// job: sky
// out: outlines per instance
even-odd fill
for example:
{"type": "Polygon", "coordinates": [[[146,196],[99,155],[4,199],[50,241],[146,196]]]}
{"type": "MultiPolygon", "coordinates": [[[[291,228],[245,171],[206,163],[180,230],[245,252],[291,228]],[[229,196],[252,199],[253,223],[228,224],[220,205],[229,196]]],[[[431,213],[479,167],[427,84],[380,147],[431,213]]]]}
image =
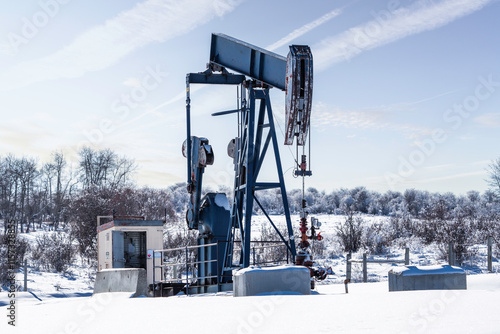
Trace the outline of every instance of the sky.
{"type": "MultiPolygon", "coordinates": [[[[185,104],[185,78],[187,73],[204,71],[209,58],[211,33],[222,33],[285,56],[292,44],[310,45],[314,60],[314,81],[310,165],[314,176],[306,178],[306,186],[326,191],[361,186],[380,192],[413,188],[434,192],[463,194],[470,190],[486,191],[487,166],[499,156],[500,119],[500,0],[459,0],[309,1],[305,7],[303,1],[184,0],[157,0],[131,1],[26,0],[0,3],[0,156],[11,154],[38,158],[40,164],[49,161],[53,151],[62,151],[75,169],[79,151],[84,145],[98,149],[109,148],[136,161],[139,167],[135,177],[139,185],[162,187],[186,181],[186,161],[180,150],[186,135],[185,104]]],[[[211,113],[235,108],[238,104],[236,87],[200,86],[191,90],[192,135],[208,138],[215,152],[215,164],[205,169],[205,186],[233,185],[233,161],[226,154],[227,143],[238,133],[236,116],[211,117],[211,113]]],[[[281,145],[280,150],[287,189],[301,188],[301,181],[293,178],[295,148],[281,145]]],[[[272,88],[271,95],[279,143],[283,143],[285,94],[272,88]]],[[[260,181],[277,181],[273,164],[266,164],[260,181]]]]}

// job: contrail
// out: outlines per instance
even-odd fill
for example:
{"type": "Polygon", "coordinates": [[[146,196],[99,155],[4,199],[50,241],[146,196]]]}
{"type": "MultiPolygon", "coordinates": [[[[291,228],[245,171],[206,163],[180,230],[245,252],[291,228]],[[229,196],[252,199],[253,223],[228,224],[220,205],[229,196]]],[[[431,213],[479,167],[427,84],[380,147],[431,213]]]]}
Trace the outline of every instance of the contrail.
{"type": "Polygon", "coordinates": [[[406,8],[401,8],[391,12],[387,11],[373,20],[357,26],[335,36],[323,40],[314,48],[315,66],[318,70],[323,70],[336,63],[348,60],[364,52],[418,33],[436,29],[464,16],[471,14],[481,9],[493,0],[453,0],[439,1],[421,0],[406,8]]]}
{"type": "MultiPolygon", "coordinates": [[[[335,9],[315,20],[308,23],[299,28],[296,29],[284,37],[270,45],[265,48],[270,51],[273,51],[280,47],[289,43],[295,39],[307,33],[332,19],[333,18],[341,14],[342,10],[340,9],[335,9]]],[[[185,99],[185,89],[182,92],[178,94],[173,98],[155,107],[150,111],[144,113],[150,113],[151,111],[155,111],[161,108],[169,105],[179,101],[185,99]]],[[[198,91],[200,88],[206,86],[199,86],[198,91]]]]}
{"type": "Polygon", "coordinates": [[[138,49],[152,43],[163,42],[185,34],[217,17],[222,17],[236,8],[241,1],[237,0],[188,0],[181,1],[173,0],[148,0],[137,4],[131,9],[120,13],[103,24],[87,30],[73,40],[70,44],[43,58],[21,62],[2,74],[0,82],[0,90],[9,90],[40,82],[62,78],[71,78],[83,76],[87,72],[102,70],[111,66],[124,57],[138,49]]]}
{"type": "Polygon", "coordinates": [[[294,30],[291,33],[265,48],[270,51],[273,51],[284,45],[288,44],[295,39],[305,34],[335,17],[341,14],[342,10],[340,9],[335,9],[330,12],[311,22],[306,24],[303,26],[294,30]]]}

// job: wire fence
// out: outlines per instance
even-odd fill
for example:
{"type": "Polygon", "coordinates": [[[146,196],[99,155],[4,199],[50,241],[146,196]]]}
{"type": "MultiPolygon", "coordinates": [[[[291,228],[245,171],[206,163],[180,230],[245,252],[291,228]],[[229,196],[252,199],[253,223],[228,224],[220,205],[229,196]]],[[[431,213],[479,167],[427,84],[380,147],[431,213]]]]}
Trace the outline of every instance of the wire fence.
{"type": "Polygon", "coordinates": [[[410,255],[409,248],[406,248],[405,251],[404,259],[379,259],[369,258],[367,253],[364,253],[362,259],[352,259],[352,255],[349,253],[346,260],[346,278],[345,283],[351,282],[352,278],[352,263],[362,263],[362,282],[368,282],[368,264],[372,263],[373,264],[399,264],[410,265],[410,255]]]}
{"type": "Polygon", "coordinates": [[[498,262],[499,254],[498,247],[494,247],[496,243],[493,237],[489,236],[484,244],[458,244],[450,242],[448,245],[447,260],[450,265],[459,266],[461,267],[469,273],[498,273],[500,270],[500,266],[498,262]]]}
{"type": "MultiPolygon", "coordinates": [[[[161,289],[163,284],[183,284],[187,295],[191,286],[198,286],[217,285],[217,291],[221,291],[221,287],[223,272],[218,257],[220,251],[224,246],[225,242],[217,242],[209,244],[180,247],[176,248],[157,250],[153,250],[153,286],[154,290],[161,289]],[[200,270],[201,266],[208,266],[216,262],[216,270],[212,271],[208,269],[204,270],[200,270]],[[204,256],[199,256],[199,252],[203,252],[204,256]],[[201,275],[198,273],[206,273],[201,275]]],[[[252,265],[257,266],[268,266],[281,264],[290,262],[291,256],[288,247],[280,241],[252,241],[250,251],[252,265]]],[[[234,267],[239,267],[241,250],[241,242],[235,241],[233,249],[233,253],[239,255],[232,261],[236,260],[236,264],[232,263],[234,267]]]]}
{"type": "Polygon", "coordinates": [[[420,255],[415,254],[412,258],[409,248],[405,248],[404,258],[389,258],[385,259],[381,256],[366,253],[362,254],[361,258],[352,259],[352,255],[348,254],[346,258],[346,265],[345,278],[346,282],[357,281],[367,282],[372,281],[379,281],[383,278],[386,278],[388,272],[393,265],[417,265],[446,264],[453,266],[458,266],[465,270],[467,274],[494,273],[500,272],[500,264],[498,260],[500,257],[499,247],[495,247],[496,243],[492,237],[489,237],[484,244],[455,244],[450,242],[447,246],[441,249],[441,257],[430,261],[424,258],[423,262],[420,255]]]}

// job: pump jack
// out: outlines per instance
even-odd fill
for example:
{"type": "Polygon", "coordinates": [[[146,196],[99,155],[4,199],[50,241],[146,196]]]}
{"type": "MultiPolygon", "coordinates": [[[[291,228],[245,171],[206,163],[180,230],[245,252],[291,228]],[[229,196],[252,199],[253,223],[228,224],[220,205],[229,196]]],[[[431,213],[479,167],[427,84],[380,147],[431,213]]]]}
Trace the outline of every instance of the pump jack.
{"type": "Polygon", "coordinates": [[[219,255],[218,269],[222,280],[236,268],[247,268],[250,264],[251,225],[254,202],[261,209],[292,256],[294,264],[308,266],[314,279],[324,279],[331,270],[314,268],[312,258],[308,250],[309,244],[308,239],[321,240],[321,234],[315,234],[320,225],[314,220],[311,229],[312,234],[308,236],[306,202],[304,198],[305,177],[313,174],[307,167],[307,157],[305,149],[309,131],[312,100],[313,72],[312,55],[309,46],[292,45],[287,58],[222,34],[212,34],[210,57],[210,62],[204,72],[186,74],[186,102],[187,138],[183,145],[183,154],[188,159],[187,188],[190,195],[186,219],[189,229],[199,229],[202,243],[208,243],[216,240],[225,242],[225,246],[219,255]],[[218,215],[207,214],[206,210],[210,210],[210,202],[206,198],[222,197],[227,201],[225,194],[208,194],[205,198],[201,199],[202,178],[205,167],[212,164],[214,160],[214,154],[208,140],[191,135],[190,84],[207,84],[240,85],[242,98],[238,109],[211,114],[215,116],[238,114],[238,137],[231,140],[228,146],[228,154],[233,159],[235,173],[233,197],[230,213],[219,211],[218,215]],[[302,154],[294,174],[303,178],[303,193],[300,228],[301,234],[300,250],[297,256],[288,202],[271,105],[270,89],[274,87],[286,92],[286,122],[285,145],[297,145],[297,162],[299,147],[302,147],[302,154]],[[287,230],[287,234],[283,235],[259,201],[256,192],[267,189],[280,189],[287,230]],[[278,180],[274,182],[260,182],[258,176],[270,145],[274,152],[274,159],[278,180]],[[242,244],[238,263],[233,262],[235,240],[238,232],[242,244]],[[215,233],[216,229],[225,233],[215,233]]]}

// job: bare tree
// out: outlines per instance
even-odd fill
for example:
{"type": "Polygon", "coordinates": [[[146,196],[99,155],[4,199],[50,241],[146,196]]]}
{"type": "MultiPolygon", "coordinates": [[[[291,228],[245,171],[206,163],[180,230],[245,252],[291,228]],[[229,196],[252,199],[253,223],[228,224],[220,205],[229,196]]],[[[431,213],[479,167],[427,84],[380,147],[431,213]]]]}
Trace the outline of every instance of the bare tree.
{"type": "MultiPolygon", "coordinates": [[[[18,159],[12,156],[7,157],[11,181],[14,185],[14,210],[15,214],[14,216],[19,222],[22,234],[24,231],[24,224],[28,223],[31,213],[30,198],[35,179],[38,175],[37,162],[34,158],[27,158],[25,157],[18,159]]],[[[29,224],[28,229],[29,231],[29,224]]]]}
{"type": "Polygon", "coordinates": [[[0,167],[1,177],[0,181],[1,191],[1,203],[0,207],[2,211],[2,217],[6,220],[8,220],[16,218],[17,206],[17,195],[19,186],[19,182],[17,176],[14,172],[16,161],[15,157],[13,155],[9,155],[2,159],[1,168],[0,167]]]}
{"type": "Polygon", "coordinates": [[[89,147],[85,147],[80,151],[79,170],[79,178],[82,189],[72,198],[71,211],[71,234],[78,241],[81,254],[91,257],[95,252],[96,216],[110,214],[115,210],[121,215],[138,214],[134,202],[133,191],[130,187],[132,174],[137,168],[134,161],[125,157],[120,157],[110,149],[100,150],[95,150],[89,147]]]}
{"type": "Polygon", "coordinates": [[[65,222],[68,217],[67,211],[69,196],[72,190],[76,185],[76,181],[73,177],[71,171],[67,171],[67,162],[62,152],[54,152],[52,155],[52,160],[44,165],[41,170],[41,174],[43,175],[43,185],[46,196],[44,205],[41,206],[39,214],[48,214],[55,230],[58,228],[60,222],[65,222]]]}
{"type": "Polygon", "coordinates": [[[89,147],[84,147],[79,153],[80,157],[79,166],[80,180],[84,189],[89,189],[94,187],[101,188],[108,188],[115,189],[121,186],[124,186],[131,182],[131,176],[137,168],[134,161],[125,157],[120,157],[110,149],[98,150],[94,150],[89,147]]]}
{"type": "Polygon", "coordinates": [[[488,167],[489,177],[487,181],[489,186],[490,186],[492,191],[498,196],[500,197],[500,157],[495,160],[494,159],[488,167]]]}
{"type": "MultiPolygon", "coordinates": [[[[10,162],[8,158],[0,158],[0,214],[1,218],[7,221],[13,218],[15,214],[12,204],[13,194],[13,190],[12,175],[9,163],[10,162]]],[[[4,224],[4,233],[6,233],[7,224],[4,224]]]]}
{"type": "Polygon", "coordinates": [[[53,186],[55,174],[55,167],[52,162],[48,162],[43,165],[40,172],[41,176],[41,186],[43,194],[43,199],[41,204],[39,213],[41,220],[45,221],[46,216],[51,217],[53,216],[54,205],[53,200],[53,186]]]}

